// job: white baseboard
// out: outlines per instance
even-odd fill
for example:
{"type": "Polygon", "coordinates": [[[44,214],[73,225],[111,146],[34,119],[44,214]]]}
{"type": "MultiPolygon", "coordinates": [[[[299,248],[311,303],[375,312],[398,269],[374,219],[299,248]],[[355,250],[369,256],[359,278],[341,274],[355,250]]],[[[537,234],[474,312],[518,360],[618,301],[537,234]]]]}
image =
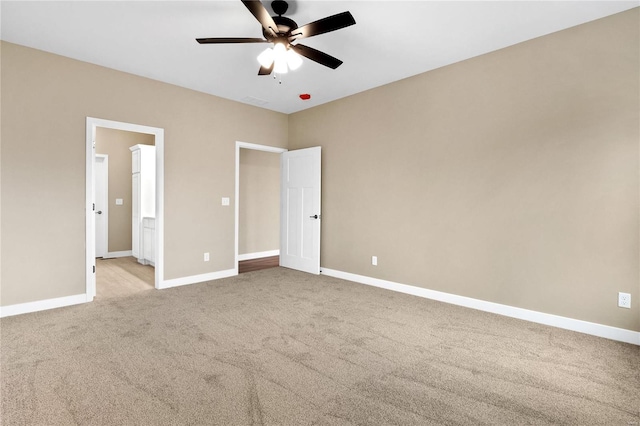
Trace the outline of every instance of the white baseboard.
{"type": "MultiPolygon", "coordinates": [[[[4,306],[0,307],[0,318],[34,312],[75,305],[93,301],[88,298],[86,294],[76,295],[12,305],[4,306]]],[[[238,275],[237,269],[231,269],[222,271],[180,278],[164,281],[158,289],[164,289],[225,278],[238,275]]]]}
{"type": "Polygon", "coordinates": [[[136,258],[137,262],[142,265],[149,265],[155,268],[155,263],[147,259],[143,258],[136,258]]]}
{"type": "Polygon", "coordinates": [[[636,345],[640,345],[640,332],[559,316],[471,298],[388,281],[335,270],[321,267],[321,273],[325,275],[346,280],[430,299],[519,319],[587,334],[636,345]]]}
{"type": "Polygon", "coordinates": [[[40,311],[74,305],[85,303],[88,301],[86,294],[79,294],[76,295],[44,300],[11,305],[0,307],[0,318],[5,317],[40,311]]]}
{"type": "Polygon", "coordinates": [[[270,250],[272,251],[254,252],[255,253],[239,254],[238,257],[238,261],[250,260],[255,259],[262,258],[266,257],[279,256],[280,252],[279,250],[270,250]]]}
{"type": "Polygon", "coordinates": [[[110,252],[106,253],[103,257],[103,259],[117,258],[124,257],[128,257],[133,256],[132,251],[130,250],[128,251],[124,251],[110,252]]]}
{"type": "Polygon", "coordinates": [[[219,271],[216,272],[191,276],[178,278],[164,281],[157,287],[160,289],[165,289],[174,287],[187,285],[220,279],[238,275],[237,269],[231,269],[227,270],[219,271]]]}

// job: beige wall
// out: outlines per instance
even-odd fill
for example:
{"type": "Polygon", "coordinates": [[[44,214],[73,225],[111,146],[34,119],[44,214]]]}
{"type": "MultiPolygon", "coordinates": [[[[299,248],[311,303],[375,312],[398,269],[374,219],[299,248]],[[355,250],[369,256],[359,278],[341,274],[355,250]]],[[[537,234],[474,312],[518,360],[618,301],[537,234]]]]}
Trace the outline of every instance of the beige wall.
{"type": "Polygon", "coordinates": [[[289,116],[289,149],[323,146],[323,225],[321,262],[324,267],[553,314],[640,331],[639,228],[639,74],[639,8],[417,76],[289,116]],[[632,309],[617,308],[617,292],[632,293],[632,309]],[[371,266],[371,255],[378,255],[379,266],[371,266]]]}
{"type": "Polygon", "coordinates": [[[132,250],[132,154],[129,148],[137,144],[154,145],[155,139],[153,135],[98,127],[96,131],[96,153],[109,155],[108,165],[109,169],[108,174],[108,252],[128,251],[132,250]],[[115,205],[116,198],[123,199],[123,205],[115,205]]]}
{"type": "Polygon", "coordinates": [[[249,149],[240,149],[239,224],[239,254],[244,254],[275,250],[279,249],[279,241],[280,182],[280,158],[279,154],[249,149]]]}
{"type": "Polygon", "coordinates": [[[85,293],[85,122],[87,116],[163,128],[165,133],[165,279],[184,277],[234,268],[234,232],[235,140],[286,147],[288,119],[286,115],[230,101],[167,84],[4,42],[1,53],[2,175],[2,293],[0,302],[2,306],[85,293]],[[220,206],[223,196],[232,198],[231,207],[220,206]],[[211,261],[203,262],[203,252],[211,252],[211,261]],[[32,267],[37,253],[38,268],[32,267]]]}

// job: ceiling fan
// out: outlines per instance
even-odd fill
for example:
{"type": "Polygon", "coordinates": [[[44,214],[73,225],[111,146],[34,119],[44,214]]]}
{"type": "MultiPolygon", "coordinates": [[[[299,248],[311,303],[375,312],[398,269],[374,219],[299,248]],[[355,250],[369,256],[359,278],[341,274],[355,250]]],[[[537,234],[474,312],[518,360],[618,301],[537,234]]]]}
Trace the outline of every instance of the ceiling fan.
{"type": "Polygon", "coordinates": [[[257,75],[270,75],[273,71],[277,74],[286,73],[288,69],[295,69],[301,65],[302,61],[299,55],[303,56],[322,65],[335,69],[343,63],[341,60],[313,48],[300,44],[292,44],[301,39],[330,32],[350,26],[356,23],[349,11],[330,16],[307,24],[300,27],[291,19],[283,16],[288,8],[288,3],[283,0],[276,0],[271,3],[273,10],[278,15],[272,17],[259,0],[240,0],[261,24],[264,38],[197,38],[196,41],[201,44],[248,43],[273,43],[274,47],[263,51],[258,57],[261,67],[257,75]]]}

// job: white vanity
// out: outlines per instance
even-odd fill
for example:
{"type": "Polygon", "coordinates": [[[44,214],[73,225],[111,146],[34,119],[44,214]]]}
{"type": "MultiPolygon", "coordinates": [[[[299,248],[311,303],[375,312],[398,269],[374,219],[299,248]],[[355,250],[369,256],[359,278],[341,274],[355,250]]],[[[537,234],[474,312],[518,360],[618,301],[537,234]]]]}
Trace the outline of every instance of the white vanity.
{"type": "Polygon", "coordinates": [[[139,263],[155,266],[155,213],[156,155],[155,146],[138,144],[130,148],[132,155],[132,253],[139,263]]]}

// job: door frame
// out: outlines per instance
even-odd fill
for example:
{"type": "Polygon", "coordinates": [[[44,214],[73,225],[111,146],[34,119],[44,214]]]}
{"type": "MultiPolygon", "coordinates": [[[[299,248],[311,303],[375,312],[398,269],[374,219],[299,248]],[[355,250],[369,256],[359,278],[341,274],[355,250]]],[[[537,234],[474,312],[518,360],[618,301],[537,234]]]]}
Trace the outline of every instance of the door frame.
{"type": "MultiPolygon", "coordinates": [[[[101,158],[103,159],[105,174],[104,190],[105,196],[103,211],[104,225],[104,234],[105,234],[103,238],[105,246],[104,249],[104,256],[108,255],[109,252],[108,247],[108,228],[109,230],[108,223],[108,199],[109,201],[108,192],[108,176],[109,178],[108,159],[109,159],[108,155],[102,154],[95,154],[95,159],[101,158]]],[[[94,189],[95,192],[95,186],[94,189]]]]}
{"type": "Polygon", "coordinates": [[[235,152],[235,192],[234,196],[235,202],[235,238],[234,261],[234,270],[236,275],[238,274],[239,250],[239,203],[240,169],[240,149],[249,149],[279,154],[289,151],[288,149],[265,145],[236,141],[235,152]]]}
{"type": "Polygon", "coordinates": [[[90,117],[86,117],[86,197],[85,232],[86,238],[85,247],[86,255],[85,259],[86,275],[86,296],[87,302],[92,301],[96,293],[95,266],[95,215],[93,207],[95,196],[94,192],[95,178],[94,162],[95,158],[95,139],[97,127],[141,133],[150,134],[155,137],[156,155],[156,201],[155,242],[155,289],[163,288],[164,276],[163,270],[164,260],[164,129],[128,123],[90,117]]]}

